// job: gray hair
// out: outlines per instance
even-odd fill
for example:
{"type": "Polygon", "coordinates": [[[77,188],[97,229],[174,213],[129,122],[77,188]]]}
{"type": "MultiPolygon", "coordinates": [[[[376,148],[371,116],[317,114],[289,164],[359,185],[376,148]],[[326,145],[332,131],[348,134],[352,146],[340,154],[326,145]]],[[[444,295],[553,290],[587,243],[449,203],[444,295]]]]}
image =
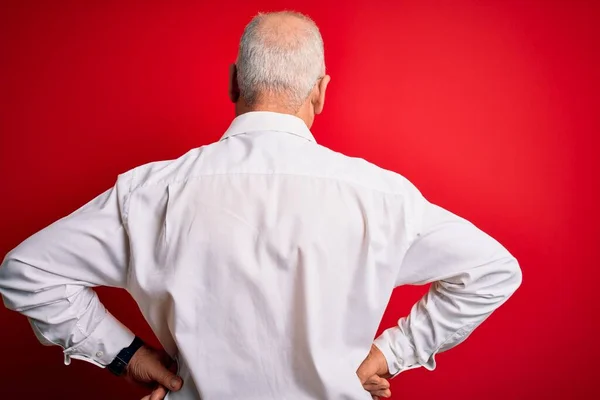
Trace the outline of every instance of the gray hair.
{"type": "Polygon", "coordinates": [[[296,12],[284,11],[272,13],[259,13],[245,28],[240,43],[237,61],[237,78],[241,96],[249,106],[255,105],[264,94],[270,94],[283,95],[288,106],[295,109],[300,107],[310,93],[315,84],[324,74],[325,69],[323,40],[316,24],[309,17],[296,12]],[[269,23],[265,20],[271,16],[286,18],[293,17],[291,23],[269,23]],[[293,18],[297,18],[300,23],[294,24],[293,18]]]}

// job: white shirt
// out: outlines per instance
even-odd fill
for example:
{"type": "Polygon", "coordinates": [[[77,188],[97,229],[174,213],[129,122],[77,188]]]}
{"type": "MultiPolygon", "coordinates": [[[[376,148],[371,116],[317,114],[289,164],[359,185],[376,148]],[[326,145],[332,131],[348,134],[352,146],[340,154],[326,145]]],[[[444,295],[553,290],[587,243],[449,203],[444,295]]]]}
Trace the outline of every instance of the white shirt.
{"type": "Polygon", "coordinates": [[[179,392],[169,394],[169,399],[366,399],[371,399],[356,377],[356,370],[368,352],[393,289],[398,285],[433,283],[430,290],[405,317],[374,341],[386,358],[392,375],[418,366],[434,369],[434,355],[461,342],[517,289],[522,279],[518,263],[504,247],[467,221],[428,202],[406,178],[360,159],[347,157],[317,144],[303,121],[293,116],[257,111],[237,117],[219,142],[195,149],[175,160],[146,164],[120,175],[115,186],[78,210],[29,238],[7,255],[0,269],[0,289],[7,307],[27,316],[41,342],[63,346],[67,364],[72,357],[104,366],[133,341],[133,334],[103,308],[91,286],[103,285],[128,289],[166,350],[178,360],[185,387],[179,392]]]}

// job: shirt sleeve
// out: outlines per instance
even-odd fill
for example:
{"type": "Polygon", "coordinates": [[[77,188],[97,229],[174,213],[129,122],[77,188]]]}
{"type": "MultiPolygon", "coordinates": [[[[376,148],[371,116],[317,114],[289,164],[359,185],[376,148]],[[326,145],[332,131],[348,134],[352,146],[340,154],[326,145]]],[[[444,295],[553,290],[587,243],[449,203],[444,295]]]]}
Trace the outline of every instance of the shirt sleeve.
{"type": "Polygon", "coordinates": [[[413,224],[407,230],[412,231],[414,238],[401,264],[395,286],[408,284],[413,285],[432,283],[429,292],[413,306],[409,315],[400,319],[397,325],[384,331],[375,341],[375,345],[382,351],[388,363],[390,374],[394,376],[406,370],[422,366],[429,370],[435,369],[435,354],[450,349],[465,340],[488,316],[508,299],[521,284],[522,277],[518,262],[501,244],[469,222],[436,205],[430,203],[419,195],[413,203],[413,224]]]}
{"type": "Polygon", "coordinates": [[[116,356],[121,349],[126,347],[133,341],[134,335],[103,307],[92,287],[101,286],[126,287],[129,252],[128,239],[124,223],[123,205],[129,189],[123,180],[119,179],[116,185],[73,213],[61,219],[27,239],[6,256],[0,268],[0,292],[7,308],[19,312],[27,317],[38,339],[45,345],[58,345],[63,348],[65,364],[69,365],[71,358],[85,360],[101,367],[108,365],[116,356]]]}

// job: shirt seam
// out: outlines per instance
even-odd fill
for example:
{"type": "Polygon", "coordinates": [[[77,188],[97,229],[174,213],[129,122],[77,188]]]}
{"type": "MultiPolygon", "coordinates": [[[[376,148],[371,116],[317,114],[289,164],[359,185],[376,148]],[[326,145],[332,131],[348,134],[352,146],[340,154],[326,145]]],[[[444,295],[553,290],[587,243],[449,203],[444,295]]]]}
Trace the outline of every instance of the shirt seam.
{"type": "Polygon", "coordinates": [[[123,206],[122,214],[123,220],[123,224],[126,224],[128,219],[129,211],[129,206],[131,197],[135,189],[133,184],[135,179],[136,171],[137,173],[138,168],[134,168],[131,172],[131,175],[129,183],[128,191],[124,199],[123,206]]]}
{"type": "MultiPolygon", "coordinates": [[[[232,175],[246,175],[269,176],[274,176],[278,175],[283,176],[305,177],[319,179],[334,181],[356,186],[363,189],[369,190],[381,194],[401,197],[405,197],[404,193],[400,193],[391,191],[387,191],[367,186],[352,180],[336,178],[334,177],[322,175],[314,175],[294,173],[276,172],[272,173],[264,172],[226,172],[222,173],[214,173],[197,175],[180,179],[168,180],[162,180],[155,182],[140,184],[134,188],[130,188],[127,200],[128,202],[135,191],[148,187],[156,186],[162,184],[169,185],[198,180],[210,177],[232,175]]],[[[400,176],[404,183],[405,178],[400,176]]]]}
{"type": "Polygon", "coordinates": [[[123,204],[123,210],[120,212],[122,217],[122,226],[125,232],[127,238],[128,254],[128,261],[126,269],[125,280],[125,287],[126,289],[130,287],[131,278],[134,255],[131,245],[131,240],[128,227],[128,221],[131,198],[133,194],[134,188],[134,184],[135,178],[138,168],[134,168],[131,172],[129,183],[128,191],[124,199],[123,204]]]}

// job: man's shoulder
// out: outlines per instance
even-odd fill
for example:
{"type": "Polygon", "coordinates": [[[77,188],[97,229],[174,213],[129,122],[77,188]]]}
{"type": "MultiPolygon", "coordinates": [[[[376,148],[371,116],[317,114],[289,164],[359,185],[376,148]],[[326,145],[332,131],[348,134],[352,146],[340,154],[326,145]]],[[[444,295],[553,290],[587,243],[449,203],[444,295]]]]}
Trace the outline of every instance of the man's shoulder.
{"type": "Polygon", "coordinates": [[[138,166],[120,174],[118,179],[122,184],[126,185],[130,193],[143,188],[164,186],[165,187],[172,183],[189,178],[190,173],[197,165],[201,160],[202,153],[207,151],[211,145],[207,145],[191,149],[179,157],[172,159],[152,161],[138,166]]]}
{"type": "Polygon", "coordinates": [[[395,195],[402,195],[406,193],[408,187],[412,187],[412,185],[404,176],[397,172],[386,169],[361,157],[351,156],[333,150],[323,146],[319,146],[327,165],[323,170],[329,177],[357,185],[370,190],[384,194],[395,195]]]}

